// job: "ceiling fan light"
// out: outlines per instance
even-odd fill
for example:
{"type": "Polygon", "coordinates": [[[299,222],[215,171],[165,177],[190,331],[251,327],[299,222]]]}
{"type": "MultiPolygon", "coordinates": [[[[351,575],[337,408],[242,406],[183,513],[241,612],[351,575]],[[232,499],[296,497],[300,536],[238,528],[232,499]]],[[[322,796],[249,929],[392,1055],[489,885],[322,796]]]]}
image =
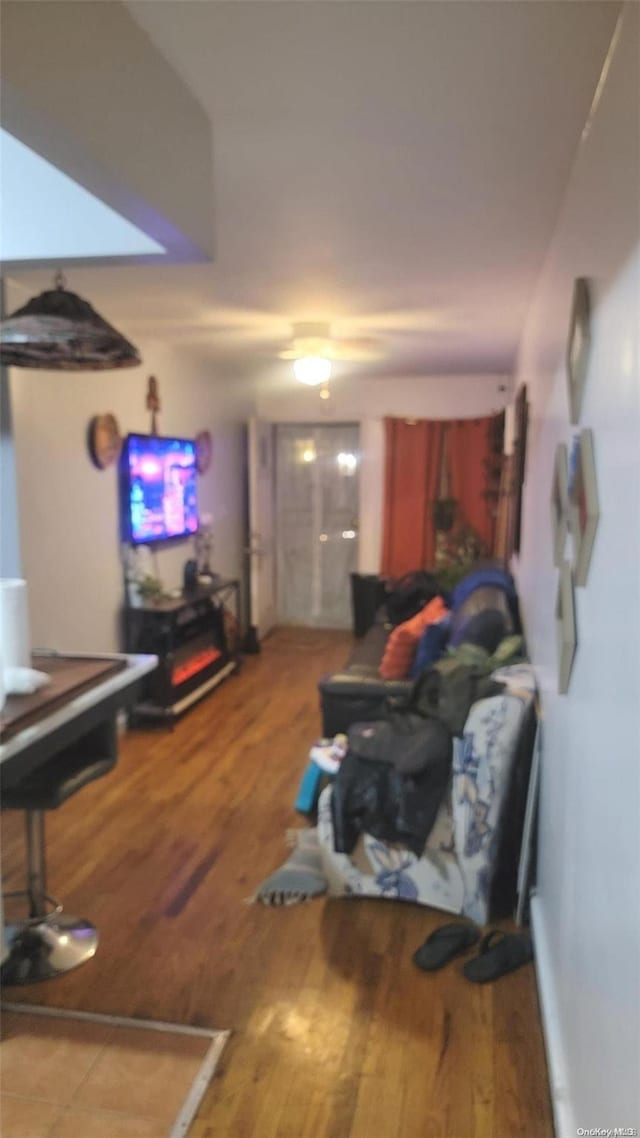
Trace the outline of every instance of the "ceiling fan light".
{"type": "Polygon", "coordinates": [[[309,386],[317,386],[328,381],[331,375],[332,367],[331,361],[325,357],[317,356],[307,356],[295,360],[293,365],[296,378],[302,383],[309,386]]]}

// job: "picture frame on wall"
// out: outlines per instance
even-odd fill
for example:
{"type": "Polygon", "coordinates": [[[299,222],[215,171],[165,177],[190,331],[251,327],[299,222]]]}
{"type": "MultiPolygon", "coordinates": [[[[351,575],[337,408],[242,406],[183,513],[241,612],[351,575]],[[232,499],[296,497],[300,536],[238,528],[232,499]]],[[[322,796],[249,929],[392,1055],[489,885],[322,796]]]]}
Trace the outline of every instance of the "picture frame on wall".
{"type": "Polygon", "coordinates": [[[552,544],[554,566],[558,567],[562,564],[569,524],[568,473],[568,453],[566,444],[560,442],[556,449],[551,494],[552,544]]]}
{"type": "Polygon", "coordinates": [[[563,561],[560,567],[560,574],[558,580],[558,592],[556,598],[556,636],[558,652],[558,693],[565,696],[569,689],[577,641],[575,621],[575,597],[574,593],[572,568],[568,561],[563,561]]]}
{"type": "Polygon", "coordinates": [[[576,436],[572,450],[569,471],[568,497],[569,501],[569,523],[572,537],[573,555],[573,568],[575,583],[578,587],[586,586],[599,518],[599,500],[595,464],[593,431],[585,428],[576,436]]]}
{"type": "Polygon", "coordinates": [[[591,337],[590,326],[591,303],[588,278],[581,277],[575,279],[572,300],[569,333],[566,355],[566,363],[570,420],[574,426],[579,423],[583,399],[591,337]]]}
{"type": "Polygon", "coordinates": [[[558,663],[558,694],[564,694],[568,692],[577,643],[574,588],[572,572],[570,563],[564,560],[560,569],[555,613],[558,663]]]}

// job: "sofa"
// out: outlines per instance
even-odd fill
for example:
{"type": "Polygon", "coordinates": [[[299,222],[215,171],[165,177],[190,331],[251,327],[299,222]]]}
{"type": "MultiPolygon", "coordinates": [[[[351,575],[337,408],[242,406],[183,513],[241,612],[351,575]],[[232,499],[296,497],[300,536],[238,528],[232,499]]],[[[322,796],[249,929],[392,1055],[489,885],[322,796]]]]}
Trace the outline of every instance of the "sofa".
{"type": "MultiPolygon", "coordinates": [[[[331,738],[340,733],[345,733],[353,722],[374,720],[383,717],[394,707],[401,704],[409,697],[415,677],[407,675],[397,679],[385,679],[379,673],[390,636],[394,630],[386,603],[377,610],[373,624],[355,644],[345,664],[338,672],[321,677],[318,684],[322,722],[322,733],[325,738],[331,738]]],[[[520,628],[517,599],[511,576],[499,566],[481,565],[464,579],[450,597],[444,593],[445,599],[451,606],[450,638],[455,641],[467,624],[482,613],[501,613],[504,618],[503,629],[505,635],[520,628]]]]}
{"type": "MultiPolygon", "coordinates": [[[[335,828],[337,797],[332,804],[333,785],[323,791],[318,802],[318,837],[330,895],[377,897],[415,902],[466,916],[481,924],[514,911],[516,901],[518,864],[537,721],[535,679],[531,666],[524,660],[491,670],[491,694],[472,703],[452,742],[451,774],[433,825],[420,853],[413,852],[406,843],[387,840],[364,830],[349,853],[337,851],[342,847],[335,828]]],[[[319,684],[325,733],[347,732],[355,723],[388,717],[403,707],[413,689],[413,679],[383,680],[377,671],[392,627],[383,608],[341,672],[322,678],[319,684]]],[[[486,624],[486,612],[501,613],[500,627],[508,634],[518,627],[517,602],[506,579],[507,588],[472,582],[451,599],[452,608],[448,626],[448,640],[459,643],[467,629],[486,624]]]]}
{"type": "Polygon", "coordinates": [[[346,732],[351,724],[358,721],[374,720],[384,716],[394,701],[401,701],[408,696],[411,689],[411,682],[408,678],[396,680],[385,680],[380,677],[378,669],[384,654],[385,646],[393,627],[388,618],[384,604],[378,611],[373,624],[361,640],[357,641],[342,669],[335,673],[323,676],[318,683],[322,721],[322,735],[327,738],[346,732]]]}

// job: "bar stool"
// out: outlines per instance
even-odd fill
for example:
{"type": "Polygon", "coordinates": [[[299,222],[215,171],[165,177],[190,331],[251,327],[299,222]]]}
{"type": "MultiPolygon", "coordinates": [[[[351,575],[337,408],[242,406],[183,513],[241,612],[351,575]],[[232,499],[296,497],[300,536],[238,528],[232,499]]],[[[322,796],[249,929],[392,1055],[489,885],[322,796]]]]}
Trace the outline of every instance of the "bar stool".
{"type": "Polygon", "coordinates": [[[63,906],[46,892],[45,811],[56,809],[85,786],[106,774],[115,766],[117,759],[117,734],[115,720],[104,723],[81,741],[34,770],[22,780],[2,791],[2,811],[22,809],[25,813],[27,872],[26,889],[4,894],[4,898],[23,897],[28,898],[29,916],[15,925],[7,924],[4,929],[10,953],[0,969],[2,984],[19,985],[54,978],[82,964],[95,954],[99,938],[97,929],[87,920],[64,913],[63,906]],[[87,752],[95,748],[103,757],[87,758],[87,752]]]}

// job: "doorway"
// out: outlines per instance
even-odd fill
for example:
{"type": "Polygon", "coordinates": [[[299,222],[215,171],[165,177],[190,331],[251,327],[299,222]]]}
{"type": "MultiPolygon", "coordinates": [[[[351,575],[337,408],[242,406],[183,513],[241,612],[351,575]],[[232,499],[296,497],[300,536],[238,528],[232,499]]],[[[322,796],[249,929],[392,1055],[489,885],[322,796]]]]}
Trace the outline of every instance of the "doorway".
{"type": "Polygon", "coordinates": [[[351,628],[350,574],[358,568],[359,472],[359,428],[357,424],[287,425],[276,426],[275,512],[278,621],[283,623],[326,628],[351,628]]]}

